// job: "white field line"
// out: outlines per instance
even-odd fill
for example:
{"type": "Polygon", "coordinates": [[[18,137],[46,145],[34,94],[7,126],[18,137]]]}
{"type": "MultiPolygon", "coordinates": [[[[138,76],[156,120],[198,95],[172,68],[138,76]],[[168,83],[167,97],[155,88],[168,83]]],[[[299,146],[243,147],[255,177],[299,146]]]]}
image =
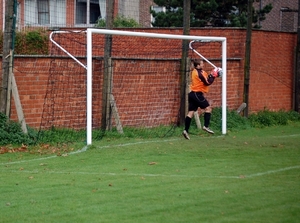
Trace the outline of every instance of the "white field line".
{"type": "Polygon", "coordinates": [[[168,142],[180,140],[176,138],[176,139],[161,140],[149,141],[143,141],[131,143],[119,144],[115,145],[111,145],[96,147],[100,149],[105,148],[120,147],[131,146],[133,145],[153,143],[168,142]]]}
{"type": "Polygon", "coordinates": [[[264,172],[256,173],[248,175],[247,175],[244,177],[251,178],[265,175],[274,174],[280,172],[281,172],[293,169],[299,169],[300,167],[300,166],[289,166],[291,167],[287,167],[275,170],[271,170],[264,172]]]}
{"type": "MultiPolygon", "coordinates": [[[[175,139],[164,140],[146,141],[137,142],[133,143],[129,143],[112,145],[102,146],[96,148],[102,149],[105,148],[122,147],[135,145],[139,144],[154,143],[162,142],[175,141],[179,140],[179,138],[175,138],[175,139]]],[[[0,163],[0,165],[16,164],[30,162],[43,160],[55,158],[60,157],[56,155],[52,155],[54,156],[43,157],[35,159],[27,160],[16,161],[12,162],[4,163],[0,163]]],[[[82,149],[68,153],[68,155],[72,155],[80,153],[87,151],[88,147],[86,146],[82,148],[82,149]]],[[[291,137],[300,136],[300,134],[294,134],[293,135],[279,136],[276,137],[291,137]]],[[[223,135],[221,136],[216,136],[219,137],[224,137],[223,135]]]]}
{"type": "Polygon", "coordinates": [[[41,171],[35,170],[31,171],[23,170],[9,170],[1,171],[2,172],[19,173],[40,174],[38,173],[45,174],[65,174],[70,175],[68,174],[83,175],[98,175],[119,176],[126,176],[151,177],[168,177],[175,178],[173,177],[184,178],[212,178],[229,179],[248,178],[261,177],[259,176],[274,174],[280,172],[287,171],[293,169],[299,169],[300,167],[300,166],[291,166],[289,167],[281,168],[276,170],[272,170],[263,172],[240,176],[220,176],[198,175],[191,175],[169,174],[158,174],[136,173],[114,173],[92,172],[86,172],[78,171],[74,172],[70,171],[41,171]]]}
{"type": "Polygon", "coordinates": [[[18,173],[38,174],[63,174],[70,175],[68,174],[81,175],[98,175],[117,176],[124,176],[129,177],[127,176],[140,177],[168,177],[175,178],[173,177],[182,178],[240,178],[237,176],[215,176],[195,175],[179,175],[173,174],[157,174],[137,173],[115,173],[107,172],[109,173],[93,172],[85,172],[79,171],[75,172],[61,171],[41,171],[35,170],[31,171],[25,170],[7,170],[1,172],[18,173]]]}
{"type": "Polygon", "coordinates": [[[294,135],[289,135],[277,136],[273,136],[277,138],[278,136],[279,138],[286,137],[295,137],[300,136],[300,134],[292,134],[294,135]]]}
{"type": "MultiPolygon", "coordinates": [[[[33,159],[27,160],[23,160],[11,162],[5,163],[1,163],[1,165],[3,165],[16,164],[30,162],[44,160],[54,158],[60,157],[61,156],[53,155],[51,156],[44,157],[33,159]]],[[[68,155],[71,155],[81,153],[86,151],[87,150],[87,146],[83,147],[82,149],[72,152],[68,153],[68,155]]]]}
{"type": "MultiPolygon", "coordinates": [[[[103,146],[97,147],[97,148],[101,149],[105,148],[122,147],[135,145],[139,144],[143,144],[156,143],[163,142],[176,141],[180,139],[169,139],[167,140],[163,140],[147,141],[143,141],[139,142],[131,143],[120,144],[103,146]]],[[[23,160],[11,162],[4,163],[0,163],[0,165],[3,165],[16,164],[29,162],[38,161],[55,158],[57,158],[61,156],[53,155],[51,156],[44,157],[28,160],[23,160]]],[[[87,151],[88,147],[86,146],[82,148],[82,149],[68,153],[68,155],[72,155],[80,153],[87,151]]]]}
{"type": "MultiPolygon", "coordinates": [[[[83,174],[104,175],[108,175],[117,176],[121,175],[128,176],[136,176],[159,177],[171,177],[194,178],[246,178],[250,178],[262,176],[276,173],[293,169],[299,169],[300,167],[300,166],[293,166],[289,167],[281,168],[280,169],[257,173],[247,175],[239,176],[216,176],[194,175],[176,175],[154,174],[149,174],[123,173],[125,174],[119,173],[108,173],[86,172],[62,172],[50,171],[46,172],[30,171],[24,171],[24,170],[21,172],[34,173],[39,173],[62,174],[83,174]]],[[[153,143],[163,142],[176,141],[180,139],[171,139],[167,140],[144,141],[139,142],[120,144],[115,145],[111,145],[96,147],[100,149],[105,148],[122,147],[136,145],[138,144],[153,143]]],[[[5,163],[1,163],[1,165],[19,164],[20,163],[36,161],[38,161],[43,160],[60,157],[58,156],[54,155],[52,156],[44,157],[35,159],[18,161],[5,163]]],[[[80,150],[68,153],[68,155],[71,155],[80,153],[84,152],[88,149],[86,145],[85,147],[80,150]]],[[[300,134],[293,134],[295,135],[279,136],[280,137],[289,137],[300,136],[300,134]]],[[[8,171],[10,172],[14,172],[16,173],[21,171],[8,171]]]]}

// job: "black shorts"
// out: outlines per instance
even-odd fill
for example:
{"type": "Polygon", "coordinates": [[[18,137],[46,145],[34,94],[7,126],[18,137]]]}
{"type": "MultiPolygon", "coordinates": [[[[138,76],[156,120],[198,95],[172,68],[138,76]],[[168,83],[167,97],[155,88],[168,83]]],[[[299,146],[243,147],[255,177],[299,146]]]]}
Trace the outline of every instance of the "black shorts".
{"type": "Polygon", "coordinates": [[[197,111],[199,107],[202,109],[204,109],[211,105],[209,105],[209,103],[204,96],[202,92],[195,92],[191,91],[188,95],[189,109],[187,110],[192,111],[197,111]]]}

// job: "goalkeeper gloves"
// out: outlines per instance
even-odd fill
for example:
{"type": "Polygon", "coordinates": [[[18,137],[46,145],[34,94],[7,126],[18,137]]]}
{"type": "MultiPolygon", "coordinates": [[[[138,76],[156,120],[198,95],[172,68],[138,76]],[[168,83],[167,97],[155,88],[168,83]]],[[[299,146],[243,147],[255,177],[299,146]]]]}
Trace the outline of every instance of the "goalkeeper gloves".
{"type": "Polygon", "coordinates": [[[216,78],[217,77],[221,77],[223,73],[221,68],[215,68],[211,71],[211,75],[216,78]]]}

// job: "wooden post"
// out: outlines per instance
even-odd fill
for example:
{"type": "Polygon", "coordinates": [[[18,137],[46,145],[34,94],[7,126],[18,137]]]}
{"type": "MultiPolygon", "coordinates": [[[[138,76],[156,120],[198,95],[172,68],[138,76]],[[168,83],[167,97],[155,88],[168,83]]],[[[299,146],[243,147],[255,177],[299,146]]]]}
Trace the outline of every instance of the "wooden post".
{"type": "Polygon", "coordinates": [[[9,117],[10,117],[11,105],[11,98],[12,82],[13,65],[13,50],[11,50],[9,55],[8,54],[7,58],[9,57],[9,70],[7,86],[7,90],[6,107],[6,116],[9,117]]]}
{"type": "MultiPolygon", "coordinates": [[[[110,85],[111,79],[111,73],[110,69],[111,61],[110,63],[111,58],[112,40],[112,35],[105,35],[104,56],[104,69],[103,80],[102,101],[102,112],[101,127],[102,131],[105,131],[107,127],[109,127],[108,123],[110,111],[110,103],[111,83],[110,85]]],[[[112,29],[113,27],[114,4],[114,0],[110,0],[107,4],[106,25],[106,29],[112,29]]]]}
{"type": "MultiPolygon", "coordinates": [[[[244,74],[244,101],[246,104],[249,105],[249,95],[250,75],[250,62],[251,50],[251,46],[252,26],[252,13],[253,9],[252,0],[248,0],[248,9],[247,13],[248,17],[247,24],[246,45],[245,52],[244,74]]],[[[247,117],[248,117],[248,106],[244,110],[244,116],[247,117]]]]}
{"type": "Polygon", "coordinates": [[[3,54],[2,61],[2,75],[0,91],[0,112],[7,114],[10,111],[7,111],[7,101],[8,93],[9,73],[10,59],[8,55],[10,55],[13,41],[13,37],[14,27],[13,28],[14,20],[14,5],[15,1],[13,0],[6,0],[5,3],[5,26],[3,34],[3,49],[2,56],[3,54]]]}
{"type": "Polygon", "coordinates": [[[194,116],[196,124],[198,129],[202,129],[201,123],[198,111],[196,111],[195,113],[194,111],[194,116]]]}
{"type": "Polygon", "coordinates": [[[300,0],[298,2],[298,16],[297,41],[296,59],[296,70],[294,87],[295,93],[294,98],[295,96],[294,103],[294,110],[298,112],[300,112],[300,0]]]}
{"type": "Polygon", "coordinates": [[[107,66],[105,70],[108,71],[104,74],[107,76],[107,86],[106,84],[107,90],[107,95],[106,103],[107,101],[106,110],[106,120],[107,130],[111,130],[112,128],[112,115],[111,104],[112,86],[112,61],[111,57],[109,57],[106,62],[107,66]]]}
{"type": "MultiPolygon", "coordinates": [[[[179,119],[178,121],[179,125],[183,125],[185,120],[186,112],[186,93],[187,95],[186,86],[186,70],[190,68],[190,62],[188,65],[187,62],[188,52],[189,48],[189,44],[188,40],[183,40],[182,43],[182,53],[180,69],[181,70],[180,75],[181,78],[180,83],[180,93],[181,97],[180,106],[180,114],[179,119]]],[[[189,35],[190,33],[190,17],[191,1],[184,1],[183,8],[184,6],[183,26],[183,35],[189,35]]]]}
{"type": "Polygon", "coordinates": [[[186,77],[185,82],[186,83],[185,88],[185,115],[188,113],[188,94],[190,91],[191,76],[191,72],[192,70],[191,66],[188,66],[189,65],[191,65],[191,60],[188,56],[185,63],[187,64],[187,66],[186,67],[190,69],[186,69],[185,76],[186,77]]]}
{"type": "Polygon", "coordinates": [[[17,112],[18,119],[21,125],[22,131],[25,133],[27,133],[27,129],[24,114],[22,108],[22,107],[19,95],[15,78],[13,73],[11,74],[12,84],[12,93],[14,98],[15,104],[15,105],[17,112]]]}
{"type": "Polygon", "coordinates": [[[112,112],[115,119],[117,131],[122,134],[124,133],[123,130],[121,122],[117,108],[114,98],[114,97],[111,93],[110,98],[110,103],[112,112]]]}

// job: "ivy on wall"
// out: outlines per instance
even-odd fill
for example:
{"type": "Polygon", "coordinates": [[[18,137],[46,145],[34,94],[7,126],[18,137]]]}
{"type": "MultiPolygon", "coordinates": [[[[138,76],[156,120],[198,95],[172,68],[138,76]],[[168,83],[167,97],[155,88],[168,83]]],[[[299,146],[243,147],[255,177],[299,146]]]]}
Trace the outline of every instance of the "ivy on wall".
{"type": "MultiPolygon", "coordinates": [[[[16,32],[15,41],[15,52],[13,53],[20,55],[48,55],[49,51],[48,46],[49,40],[49,36],[47,31],[42,29],[37,29],[39,30],[33,30],[20,32],[16,32]]],[[[3,52],[3,32],[1,32],[0,35],[0,51],[3,52]]]]}

